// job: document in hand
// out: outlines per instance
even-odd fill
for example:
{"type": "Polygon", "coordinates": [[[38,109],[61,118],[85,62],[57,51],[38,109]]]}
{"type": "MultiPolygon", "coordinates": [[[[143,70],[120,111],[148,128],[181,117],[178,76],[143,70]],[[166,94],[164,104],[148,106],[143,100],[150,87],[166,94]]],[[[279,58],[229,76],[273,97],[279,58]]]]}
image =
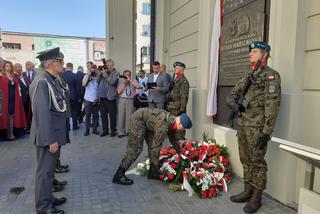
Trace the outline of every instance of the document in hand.
{"type": "Polygon", "coordinates": [[[157,87],[157,83],[155,82],[148,82],[147,85],[148,88],[153,88],[157,87]]]}

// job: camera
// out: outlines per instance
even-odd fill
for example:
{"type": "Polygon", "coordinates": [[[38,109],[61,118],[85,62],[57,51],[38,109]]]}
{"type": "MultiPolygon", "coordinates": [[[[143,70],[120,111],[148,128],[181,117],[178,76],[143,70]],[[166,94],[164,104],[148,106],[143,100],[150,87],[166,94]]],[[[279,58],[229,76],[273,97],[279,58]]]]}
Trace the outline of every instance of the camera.
{"type": "Polygon", "coordinates": [[[128,79],[128,77],[124,75],[120,75],[119,78],[128,79]]]}

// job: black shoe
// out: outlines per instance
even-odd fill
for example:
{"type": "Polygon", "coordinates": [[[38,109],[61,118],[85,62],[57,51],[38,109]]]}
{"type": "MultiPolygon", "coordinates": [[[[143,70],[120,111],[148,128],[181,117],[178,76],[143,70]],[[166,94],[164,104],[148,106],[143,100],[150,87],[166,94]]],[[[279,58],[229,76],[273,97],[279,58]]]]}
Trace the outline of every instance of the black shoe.
{"type": "Polygon", "coordinates": [[[89,136],[89,131],[85,131],[84,136],[89,136]]]}
{"type": "Polygon", "coordinates": [[[96,128],[94,131],[93,129],[93,134],[100,135],[100,133],[96,128]]]}
{"type": "Polygon", "coordinates": [[[58,206],[64,204],[67,200],[67,198],[65,197],[59,198],[55,198],[54,196],[53,205],[54,206],[58,206]]]}
{"type": "Polygon", "coordinates": [[[246,213],[255,213],[259,210],[262,205],[261,201],[262,193],[264,191],[254,188],[252,195],[248,203],[244,206],[243,211],[246,213]]]}
{"type": "Polygon", "coordinates": [[[244,191],[236,195],[232,195],[230,198],[230,200],[234,203],[244,203],[249,201],[252,195],[254,188],[249,183],[245,183],[244,187],[244,191]]]}
{"type": "Polygon", "coordinates": [[[117,136],[119,137],[117,138],[122,138],[126,135],[122,134],[117,136]]]}
{"type": "Polygon", "coordinates": [[[60,168],[56,168],[55,172],[58,173],[67,173],[71,170],[67,168],[58,167],[60,168]]]}
{"type": "Polygon", "coordinates": [[[37,214],[63,214],[66,213],[62,210],[58,209],[54,207],[52,207],[52,208],[45,212],[37,212],[37,214]]]}
{"type": "Polygon", "coordinates": [[[103,136],[109,135],[109,132],[105,130],[100,134],[100,137],[105,137],[103,136]]]}
{"type": "Polygon", "coordinates": [[[110,135],[110,137],[112,137],[116,136],[116,132],[111,132],[110,135]]]}
{"type": "Polygon", "coordinates": [[[60,165],[60,167],[65,169],[69,169],[69,165],[60,165]]]}
{"type": "Polygon", "coordinates": [[[134,183],[132,179],[130,179],[125,176],[125,171],[127,170],[123,169],[125,168],[119,167],[116,173],[113,178],[113,183],[124,185],[132,185],[134,183]]]}
{"type": "Polygon", "coordinates": [[[67,181],[59,181],[56,179],[53,180],[53,185],[57,185],[64,186],[67,184],[67,181]]]}
{"type": "Polygon", "coordinates": [[[148,172],[147,177],[149,179],[153,179],[160,180],[160,172],[159,168],[154,166],[150,165],[150,168],[148,172]]]}
{"type": "Polygon", "coordinates": [[[64,187],[60,185],[54,185],[52,189],[52,192],[59,192],[64,191],[64,187]]]}
{"type": "Polygon", "coordinates": [[[30,129],[25,129],[24,132],[26,134],[30,134],[30,129]]]}

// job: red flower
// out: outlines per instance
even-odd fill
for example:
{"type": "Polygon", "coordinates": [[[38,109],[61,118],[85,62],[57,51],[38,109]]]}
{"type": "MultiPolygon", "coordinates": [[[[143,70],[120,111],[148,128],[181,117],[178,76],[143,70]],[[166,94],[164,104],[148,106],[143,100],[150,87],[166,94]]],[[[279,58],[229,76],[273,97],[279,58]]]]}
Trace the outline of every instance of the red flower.
{"type": "Polygon", "coordinates": [[[223,172],[223,169],[221,167],[217,167],[216,170],[216,172],[223,172]]]}
{"type": "Polygon", "coordinates": [[[171,166],[174,170],[176,167],[177,166],[173,163],[172,162],[171,166]]]}
{"type": "Polygon", "coordinates": [[[231,172],[227,173],[225,177],[226,181],[226,182],[230,181],[231,177],[231,173],[229,173],[231,172]]]}
{"type": "Polygon", "coordinates": [[[180,161],[180,156],[177,156],[176,159],[176,161],[174,162],[179,163],[180,161]]]}
{"type": "Polygon", "coordinates": [[[204,173],[200,172],[198,172],[197,175],[201,180],[204,176],[204,173]]]}
{"type": "Polygon", "coordinates": [[[214,149],[214,153],[216,154],[220,154],[221,150],[219,148],[215,148],[217,149],[214,149]]]}
{"type": "Polygon", "coordinates": [[[171,180],[172,180],[174,176],[172,175],[174,174],[170,173],[168,175],[168,179],[171,180]]]}
{"type": "Polygon", "coordinates": [[[207,197],[207,191],[206,190],[202,192],[202,194],[201,198],[203,199],[207,197]]]}
{"type": "Polygon", "coordinates": [[[163,180],[164,176],[164,174],[160,174],[159,178],[162,180],[163,180]]]}

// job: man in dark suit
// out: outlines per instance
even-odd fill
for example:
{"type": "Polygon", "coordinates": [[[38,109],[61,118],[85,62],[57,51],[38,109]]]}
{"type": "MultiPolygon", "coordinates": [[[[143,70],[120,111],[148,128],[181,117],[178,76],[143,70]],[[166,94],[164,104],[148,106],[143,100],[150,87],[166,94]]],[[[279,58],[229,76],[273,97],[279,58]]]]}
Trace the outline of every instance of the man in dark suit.
{"type": "Polygon", "coordinates": [[[30,133],[31,121],[32,117],[31,112],[31,105],[29,95],[29,91],[30,81],[27,77],[22,75],[22,65],[18,63],[17,63],[15,64],[14,65],[14,69],[15,75],[17,75],[19,79],[19,83],[23,105],[25,113],[26,120],[27,122],[27,126],[25,130],[25,133],[28,134],[30,133]]]}
{"type": "Polygon", "coordinates": [[[35,143],[37,158],[37,166],[35,180],[35,203],[37,214],[64,214],[64,211],[54,207],[62,204],[67,200],[64,197],[59,199],[55,198],[51,192],[53,179],[60,147],[68,143],[66,117],[66,99],[62,88],[57,79],[58,75],[63,72],[63,54],[61,53],[59,48],[55,48],[39,53],[38,57],[44,70],[44,71],[38,74],[37,77],[30,86],[30,93],[33,115],[30,140],[35,143]]]}
{"type": "Polygon", "coordinates": [[[23,76],[28,78],[30,82],[31,83],[34,79],[36,75],[36,73],[34,69],[34,63],[30,62],[32,61],[27,61],[25,64],[26,72],[25,70],[22,74],[23,76]]]}
{"type": "Polygon", "coordinates": [[[78,120],[79,124],[83,122],[84,112],[85,111],[82,111],[83,100],[84,98],[85,89],[82,85],[82,81],[85,75],[82,66],[79,66],[77,70],[76,77],[76,88],[78,95],[78,109],[77,114],[78,112],[78,120]]]}
{"type": "Polygon", "coordinates": [[[73,64],[71,63],[67,63],[66,66],[66,70],[62,74],[63,79],[64,79],[68,86],[70,94],[70,105],[72,121],[73,126],[73,130],[75,130],[79,128],[78,125],[78,108],[79,110],[78,104],[79,106],[78,99],[79,99],[77,91],[77,78],[75,73],[73,73],[73,64]]]}
{"type": "Polygon", "coordinates": [[[148,99],[148,103],[149,107],[154,108],[164,109],[164,107],[166,99],[166,95],[169,90],[170,84],[167,78],[164,74],[160,72],[160,63],[156,60],[153,64],[153,73],[148,77],[148,81],[146,89],[149,90],[148,99]]]}

